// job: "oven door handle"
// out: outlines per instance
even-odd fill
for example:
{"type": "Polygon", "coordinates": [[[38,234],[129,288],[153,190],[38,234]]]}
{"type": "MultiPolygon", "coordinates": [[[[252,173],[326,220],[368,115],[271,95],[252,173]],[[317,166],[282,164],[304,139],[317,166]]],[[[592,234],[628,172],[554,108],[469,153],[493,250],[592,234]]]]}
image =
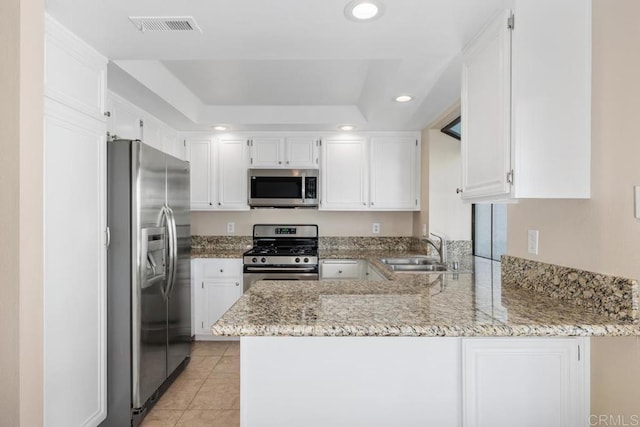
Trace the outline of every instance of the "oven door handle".
{"type": "Polygon", "coordinates": [[[273,273],[294,273],[292,274],[301,273],[306,273],[310,272],[312,273],[316,272],[317,268],[316,267],[300,268],[299,267],[293,268],[269,267],[256,267],[246,266],[246,271],[256,273],[266,272],[273,273]]]}

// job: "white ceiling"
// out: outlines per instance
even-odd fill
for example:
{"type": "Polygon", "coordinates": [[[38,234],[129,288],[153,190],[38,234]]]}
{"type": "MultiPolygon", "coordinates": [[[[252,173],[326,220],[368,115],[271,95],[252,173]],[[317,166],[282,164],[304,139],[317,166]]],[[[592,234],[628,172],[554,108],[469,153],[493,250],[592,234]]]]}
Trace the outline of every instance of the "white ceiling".
{"type": "Polygon", "coordinates": [[[149,0],[46,0],[47,11],[55,18],[114,62],[109,67],[109,87],[180,130],[208,129],[213,124],[224,123],[237,130],[335,130],[338,124],[351,123],[361,130],[420,130],[458,100],[460,87],[460,52],[489,19],[510,4],[511,0],[384,0],[385,12],[379,19],[366,23],[354,23],[343,16],[347,0],[195,0],[183,1],[149,0]],[[203,32],[141,32],[129,21],[128,16],[193,16],[203,32]],[[415,96],[415,101],[405,104],[394,103],[393,97],[405,93],[415,96]]]}

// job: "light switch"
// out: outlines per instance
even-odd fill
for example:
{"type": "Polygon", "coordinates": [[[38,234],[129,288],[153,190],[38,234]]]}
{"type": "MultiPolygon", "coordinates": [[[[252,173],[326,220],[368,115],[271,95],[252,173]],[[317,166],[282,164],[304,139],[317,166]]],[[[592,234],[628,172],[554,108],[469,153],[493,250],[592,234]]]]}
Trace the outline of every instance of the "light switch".
{"type": "Polygon", "coordinates": [[[537,255],[538,253],[538,247],[539,231],[537,230],[528,230],[528,253],[531,254],[537,255]]]}

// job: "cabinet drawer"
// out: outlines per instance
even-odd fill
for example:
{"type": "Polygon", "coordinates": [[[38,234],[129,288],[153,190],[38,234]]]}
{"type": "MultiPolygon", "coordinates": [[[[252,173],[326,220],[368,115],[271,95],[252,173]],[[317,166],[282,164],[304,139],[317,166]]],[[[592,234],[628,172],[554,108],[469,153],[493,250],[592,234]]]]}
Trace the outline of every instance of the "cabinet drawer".
{"type": "Polygon", "coordinates": [[[242,260],[238,259],[207,259],[205,260],[201,260],[202,264],[202,278],[205,279],[233,277],[242,277],[242,260]]]}
{"type": "Polygon", "coordinates": [[[334,261],[328,260],[321,263],[321,278],[326,279],[359,279],[361,275],[360,272],[360,263],[356,260],[338,260],[334,261]]]}

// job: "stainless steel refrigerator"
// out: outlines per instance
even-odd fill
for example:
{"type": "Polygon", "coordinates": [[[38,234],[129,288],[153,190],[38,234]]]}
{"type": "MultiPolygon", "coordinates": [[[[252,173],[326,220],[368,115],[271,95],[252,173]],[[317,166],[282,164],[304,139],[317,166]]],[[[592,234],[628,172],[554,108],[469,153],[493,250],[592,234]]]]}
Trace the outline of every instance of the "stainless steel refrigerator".
{"type": "Polygon", "coordinates": [[[190,198],[189,164],[136,140],[116,140],[108,142],[108,214],[107,218],[110,242],[108,248],[108,305],[107,418],[101,425],[107,427],[121,427],[139,424],[148,407],[154,403],[175,376],[189,362],[191,335],[190,259],[190,198]]]}

